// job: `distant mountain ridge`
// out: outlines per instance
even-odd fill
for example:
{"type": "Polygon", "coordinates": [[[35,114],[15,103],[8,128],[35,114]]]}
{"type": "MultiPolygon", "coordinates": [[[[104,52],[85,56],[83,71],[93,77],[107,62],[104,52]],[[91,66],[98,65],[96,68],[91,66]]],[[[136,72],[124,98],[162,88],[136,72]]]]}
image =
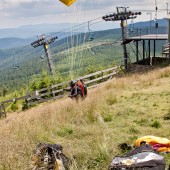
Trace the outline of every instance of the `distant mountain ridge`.
{"type": "Polygon", "coordinates": [[[73,25],[74,24],[63,23],[65,24],[60,23],[62,24],[44,24],[30,25],[26,25],[16,28],[10,28],[0,29],[0,38],[8,38],[12,37],[21,38],[28,39],[26,38],[31,38],[38,35],[46,33],[55,32],[57,32],[57,30],[61,30],[69,27],[73,25]]]}
{"type": "Polygon", "coordinates": [[[17,38],[4,38],[0,39],[0,49],[5,49],[23,46],[30,44],[31,44],[31,42],[35,39],[31,38],[27,39],[17,38]]]}
{"type": "MultiPolygon", "coordinates": [[[[27,25],[16,28],[14,28],[0,29],[0,49],[4,49],[15,48],[31,44],[31,42],[37,39],[36,35],[44,34],[48,33],[53,35],[57,35],[57,30],[63,30],[63,31],[68,28],[70,28],[78,24],[72,24],[64,23],[62,24],[45,24],[31,25],[27,25]]],[[[135,23],[132,25],[133,24],[129,24],[129,27],[135,27],[133,28],[142,27],[149,27],[151,23],[152,28],[153,27],[155,26],[155,21],[151,20],[153,21],[148,21],[135,23]]],[[[92,31],[96,31],[96,30],[100,31],[105,30],[105,31],[109,31],[111,29],[107,29],[107,24],[105,23],[100,24],[102,25],[97,25],[94,27],[93,27],[92,31]]],[[[158,19],[158,25],[162,27],[166,27],[167,26],[167,22],[166,19],[158,19]]],[[[63,39],[63,38],[71,36],[72,33],[71,32],[66,34],[66,33],[59,31],[60,36],[59,39],[63,39]]],[[[76,34],[75,31],[74,34],[76,34]]],[[[81,32],[76,32],[79,33],[81,32]]]]}

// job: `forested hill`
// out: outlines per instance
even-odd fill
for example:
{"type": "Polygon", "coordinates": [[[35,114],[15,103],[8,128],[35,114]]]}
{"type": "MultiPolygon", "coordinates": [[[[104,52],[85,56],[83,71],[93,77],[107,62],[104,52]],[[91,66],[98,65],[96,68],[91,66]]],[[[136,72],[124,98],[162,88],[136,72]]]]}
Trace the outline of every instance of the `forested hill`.
{"type": "Polygon", "coordinates": [[[22,38],[1,38],[0,41],[0,48],[2,49],[6,49],[19,47],[29,44],[33,41],[33,38],[24,39],[22,38]]]}
{"type": "MultiPolygon", "coordinates": [[[[106,65],[106,66],[110,63],[111,55],[106,55],[106,51],[111,54],[112,52],[111,46],[106,46],[100,49],[97,44],[101,42],[108,41],[112,42],[120,38],[120,29],[111,30],[96,32],[94,34],[94,41],[90,42],[87,40],[90,34],[83,34],[77,35],[62,39],[57,41],[51,45],[51,51],[55,65],[57,70],[65,76],[70,76],[69,73],[70,69],[75,70],[83,69],[83,73],[90,63],[94,64],[94,67],[98,67],[106,65]],[[78,58],[81,60],[81,64],[77,62],[80,66],[76,65],[77,69],[69,60],[77,60],[78,58]],[[96,59],[101,62],[95,65],[96,59]],[[71,53],[70,49],[74,50],[71,53]],[[99,56],[96,58],[96,53],[99,56]],[[106,57],[103,57],[104,54],[106,57]],[[79,52],[79,48],[81,49],[79,52]],[[109,47],[109,52],[108,50],[109,47]]],[[[5,87],[10,90],[18,89],[28,83],[30,79],[33,75],[38,75],[44,70],[48,70],[48,65],[46,59],[46,57],[42,58],[44,51],[42,47],[39,47],[35,49],[30,45],[21,47],[4,50],[0,50],[0,60],[1,58],[0,67],[0,86],[1,90],[5,87]],[[19,65],[19,69],[14,69],[15,65],[19,65]]],[[[80,73],[75,73],[78,74],[80,73]]]]}
{"type": "MultiPolygon", "coordinates": [[[[121,44],[121,29],[113,29],[111,30],[99,31],[91,33],[86,33],[78,34],[61,39],[59,39],[51,45],[51,51],[56,69],[60,73],[63,78],[70,78],[77,77],[84,74],[88,73],[89,71],[93,71],[113,66],[116,63],[121,62],[123,54],[121,44]],[[94,41],[88,41],[88,40],[92,33],[93,35],[94,41]]],[[[17,90],[26,85],[28,85],[32,76],[40,76],[43,70],[49,70],[47,62],[45,57],[41,57],[44,55],[43,47],[39,47],[35,49],[29,44],[27,46],[9,49],[4,50],[0,50],[0,60],[1,58],[0,67],[0,87],[1,95],[4,88],[9,91],[17,90]],[[19,69],[14,69],[15,66],[19,66],[19,69]]]]}

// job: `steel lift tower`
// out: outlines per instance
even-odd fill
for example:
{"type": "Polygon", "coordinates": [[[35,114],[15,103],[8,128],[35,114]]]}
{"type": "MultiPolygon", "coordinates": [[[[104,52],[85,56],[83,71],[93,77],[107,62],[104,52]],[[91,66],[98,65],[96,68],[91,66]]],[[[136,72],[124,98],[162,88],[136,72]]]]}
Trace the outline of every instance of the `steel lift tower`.
{"type": "Polygon", "coordinates": [[[40,35],[39,37],[38,35],[38,40],[37,40],[30,44],[35,48],[36,48],[40,46],[43,46],[44,48],[45,53],[47,57],[47,59],[50,71],[53,76],[55,76],[55,68],[53,62],[51,53],[49,48],[49,44],[53,43],[58,37],[51,37],[44,35],[40,35]]]}
{"type": "Polygon", "coordinates": [[[137,15],[141,15],[141,12],[137,12],[127,11],[128,7],[115,7],[117,8],[117,12],[116,13],[112,13],[104,16],[101,18],[106,21],[121,21],[122,37],[122,44],[124,55],[124,60],[125,70],[127,70],[128,66],[128,60],[129,58],[127,52],[126,45],[125,41],[126,43],[126,23],[128,19],[133,19],[137,17],[137,15]]]}

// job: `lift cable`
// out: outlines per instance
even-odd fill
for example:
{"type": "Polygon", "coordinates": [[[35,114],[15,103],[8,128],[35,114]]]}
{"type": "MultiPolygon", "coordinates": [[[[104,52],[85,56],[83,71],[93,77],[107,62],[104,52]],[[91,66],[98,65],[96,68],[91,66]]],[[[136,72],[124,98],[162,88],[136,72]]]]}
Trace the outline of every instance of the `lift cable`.
{"type": "MultiPolygon", "coordinates": [[[[80,24],[79,24],[70,28],[69,28],[62,30],[59,31],[55,33],[49,34],[52,35],[56,35],[61,36],[69,33],[67,31],[71,30],[72,28],[74,31],[79,30],[83,28],[87,28],[87,22],[85,22],[80,24]],[[79,26],[81,26],[83,27],[75,28],[79,26]]],[[[89,25],[93,25],[97,24],[101,22],[103,22],[103,20],[92,23],[91,22],[101,19],[103,18],[101,17],[99,17],[88,21],[89,23],[89,25]]],[[[15,52],[15,55],[17,55],[21,53],[27,48],[28,48],[29,44],[27,45],[17,52],[15,52]]],[[[157,10],[157,12],[162,12],[168,10],[166,9],[161,9],[157,10]]],[[[145,12],[151,11],[149,12],[155,12],[155,10],[139,10],[145,12]]],[[[13,59],[14,60],[10,60],[7,64],[15,60],[13,59]]],[[[155,1],[156,6],[157,4],[156,0],[155,1]]],[[[138,10],[133,10],[136,11],[138,10]]]]}
{"type": "MultiPolygon", "coordinates": [[[[87,22],[84,22],[85,23],[77,24],[78,25],[72,26],[71,28],[68,28],[63,30],[60,30],[61,31],[56,32],[49,35],[55,35],[56,34],[58,35],[59,34],[59,37],[60,35],[63,35],[63,32],[66,32],[70,30],[75,30],[76,29],[77,30],[77,28],[76,27],[85,28],[85,27],[88,27],[86,26],[87,22]],[[80,26],[85,25],[85,26],[81,27],[80,26]],[[59,34],[59,33],[62,33],[62,34],[59,34]],[[74,29],[75,28],[75,29],[74,29]]],[[[102,17],[99,17],[88,21],[90,23],[94,21],[95,21],[103,18],[102,17]]],[[[97,23],[97,22],[96,22],[97,23]]],[[[92,24],[93,25],[93,24],[92,24]]]]}
{"type": "MultiPolygon", "coordinates": [[[[57,35],[59,37],[63,35],[65,35],[69,33],[70,32],[65,32],[61,31],[56,33],[50,34],[53,35],[57,35]],[[57,34],[60,33],[62,34],[57,34]]],[[[83,28],[87,28],[87,25],[77,28],[76,28],[71,31],[76,31],[82,29],[83,28]]],[[[101,21],[95,22],[89,25],[94,25],[99,23],[104,21],[102,19],[101,21]]],[[[68,30],[70,30],[69,28],[68,30]]],[[[86,22],[86,24],[87,24],[87,23],[86,22]]],[[[82,31],[82,33],[83,33],[83,32],[82,31]]]]}

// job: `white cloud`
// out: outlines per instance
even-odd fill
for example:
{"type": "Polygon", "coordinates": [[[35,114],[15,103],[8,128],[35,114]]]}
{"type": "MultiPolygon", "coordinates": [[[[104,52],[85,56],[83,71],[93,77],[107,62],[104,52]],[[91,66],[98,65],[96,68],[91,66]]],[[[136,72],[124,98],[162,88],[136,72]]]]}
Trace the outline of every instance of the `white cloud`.
{"type": "MultiPolygon", "coordinates": [[[[151,10],[155,10],[155,0],[127,0],[77,0],[72,6],[68,7],[63,4],[58,0],[0,0],[0,13],[1,27],[8,27],[17,26],[25,24],[47,23],[74,22],[83,22],[92,19],[96,17],[105,15],[105,13],[110,12],[116,12],[116,6],[129,6],[133,10],[140,9],[147,10],[145,9],[151,10]]],[[[158,9],[166,9],[166,2],[170,1],[170,0],[157,0],[158,9]]],[[[164,15],[167,12],[165,11],[164,15]]]]}

